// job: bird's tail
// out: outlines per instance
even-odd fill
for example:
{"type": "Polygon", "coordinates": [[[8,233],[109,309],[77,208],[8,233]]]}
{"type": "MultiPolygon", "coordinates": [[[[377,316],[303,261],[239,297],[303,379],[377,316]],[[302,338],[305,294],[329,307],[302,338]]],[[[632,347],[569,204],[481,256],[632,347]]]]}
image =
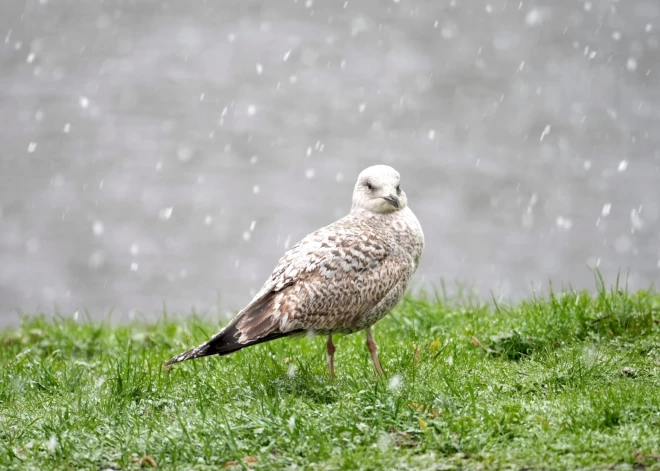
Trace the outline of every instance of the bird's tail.
{"type": "Polygon", "coordinates": [[[197,347],[180,354],[165,362],[163,366],[168,366],[180,362],[212,355],[218,355],[222,356],[230,354],[247,347],[269,341],[288,336],[301,334],[304,330],[296,330],[288,332],[280,332],[279,329],[271,332],[264,336],[253,340],[249,340],[244,343],[239,342],[240,333],[234,324],[230,324],[224,329],[210,340],[202,344],[197,347]]]}
{"type": "Polygon", "coordinates": [[[238,342],[237,338],[240,334],[235,327],[235,323],[231,323],[208,341],[196,347],[176,356],[164,363],[165,367],[180,362],[212,355],[227,355],[253,344],[249,342],[245,343],[238,342]]]}
{"type": "Polygon", "coordinates": [[[301,330],[284,332],[280,330],[279,318],[273,316],[273,305],[275,292],[268,292],[255,300],[242,311],[223,329],[210,340],[167,361],[164,366],[192,359],[213,355],[226,355],[246,347],[302,332],[301,330]]]}
{"type": "Polygon", "coordinates": [[[166,367],[179,362],[211,355],[210,350],[209,342],[205,342],[207,343],[202,344],[195,348],[191,349],[172,358],[163,364],[166,367]]]}

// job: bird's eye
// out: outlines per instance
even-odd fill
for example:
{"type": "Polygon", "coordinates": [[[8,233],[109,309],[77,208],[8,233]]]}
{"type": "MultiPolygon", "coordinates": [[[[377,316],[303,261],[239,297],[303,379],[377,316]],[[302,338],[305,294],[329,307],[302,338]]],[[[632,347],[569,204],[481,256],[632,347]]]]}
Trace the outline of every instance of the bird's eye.
{"type": "Polygon", "coordinates": [[[397,193],[398,195],[401,191],[400,187],[398,184],[396,188],[397,193]]]}
{"type": "Polygon", "coordinates": [[[366,185],[369,190],[373,190],[374,188],[374,187],[370,182],[366,182],[366,185]]]}

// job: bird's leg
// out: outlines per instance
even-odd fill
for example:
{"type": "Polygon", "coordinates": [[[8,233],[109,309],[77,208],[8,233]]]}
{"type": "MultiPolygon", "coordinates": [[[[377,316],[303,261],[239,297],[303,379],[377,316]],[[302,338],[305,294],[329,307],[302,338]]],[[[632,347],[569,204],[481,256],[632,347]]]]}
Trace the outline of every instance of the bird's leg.
{"type": "Polygon", "coordinates": [[[383,374],[379,361],[377,353],[377,345],[373,339],[371,327],[366,329],[367,342],[366,342],[374,364],[378,374],[382,376],[383,374]]]}
{"type": "Polygon", "coordinates": [[[336,350],[336,348],[333,342],[332,338],[332,334],[328,334],[327,347],[327,351],[329,359],[329,365],[330,379],[334,381],[334,354],[336,350]]]}

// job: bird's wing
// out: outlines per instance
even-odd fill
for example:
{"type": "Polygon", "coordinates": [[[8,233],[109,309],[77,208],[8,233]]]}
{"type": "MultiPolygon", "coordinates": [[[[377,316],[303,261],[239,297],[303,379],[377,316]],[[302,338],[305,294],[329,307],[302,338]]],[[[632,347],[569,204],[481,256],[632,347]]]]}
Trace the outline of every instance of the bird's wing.
{"type": "Polygon", "coordinates": [[[248,305],[236,315],[224,329],[207,342],[170,360],[167,364],[213,354],[227,354],[250,345],[308,330],[350,330],[351,325],[358,323],[361,316],[378,304],[403,277],[412,274],[414,262],[410,256],[402,258],[401,253],[391,251],[391,241],[381,234],[353,221],[348,221],[344,218],[307,236],[283,255],[264,286],[248,305]]]}
{"type": "Polygon", "coordinates": [[[404,256],[401,251],[392,250],[392,241],[382,234],[353,221],[348,224],[341,220],[336,223],[309,235],[283,256],[260,294],[253,301],[261,305],[268,298],[268,308],[255,315],[250,306],[241,314],[237,324],[242,339],[247,340],[268,333],[261,326],[268,325],[276,326],[282,332],[314,329],[319,330],[347,329],[381,300],[403,278],[412,274],[414,263],[411,256],[404,256]]]}

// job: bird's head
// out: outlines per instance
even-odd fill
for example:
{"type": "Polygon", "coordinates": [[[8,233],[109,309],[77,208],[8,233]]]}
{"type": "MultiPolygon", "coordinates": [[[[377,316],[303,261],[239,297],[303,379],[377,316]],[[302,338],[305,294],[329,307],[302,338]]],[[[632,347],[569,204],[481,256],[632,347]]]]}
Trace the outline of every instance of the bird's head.
{"type": "Polygon", "coordinates": [[[352,210],[360,209],[382,214],[391,213],[406,208],[407,204],[407,198],[405,193],[400,187],[400,175],[394,168],[384,165],[377,165],[366,168],[359,175],[354,190],[352,200],[352,210]]]}

